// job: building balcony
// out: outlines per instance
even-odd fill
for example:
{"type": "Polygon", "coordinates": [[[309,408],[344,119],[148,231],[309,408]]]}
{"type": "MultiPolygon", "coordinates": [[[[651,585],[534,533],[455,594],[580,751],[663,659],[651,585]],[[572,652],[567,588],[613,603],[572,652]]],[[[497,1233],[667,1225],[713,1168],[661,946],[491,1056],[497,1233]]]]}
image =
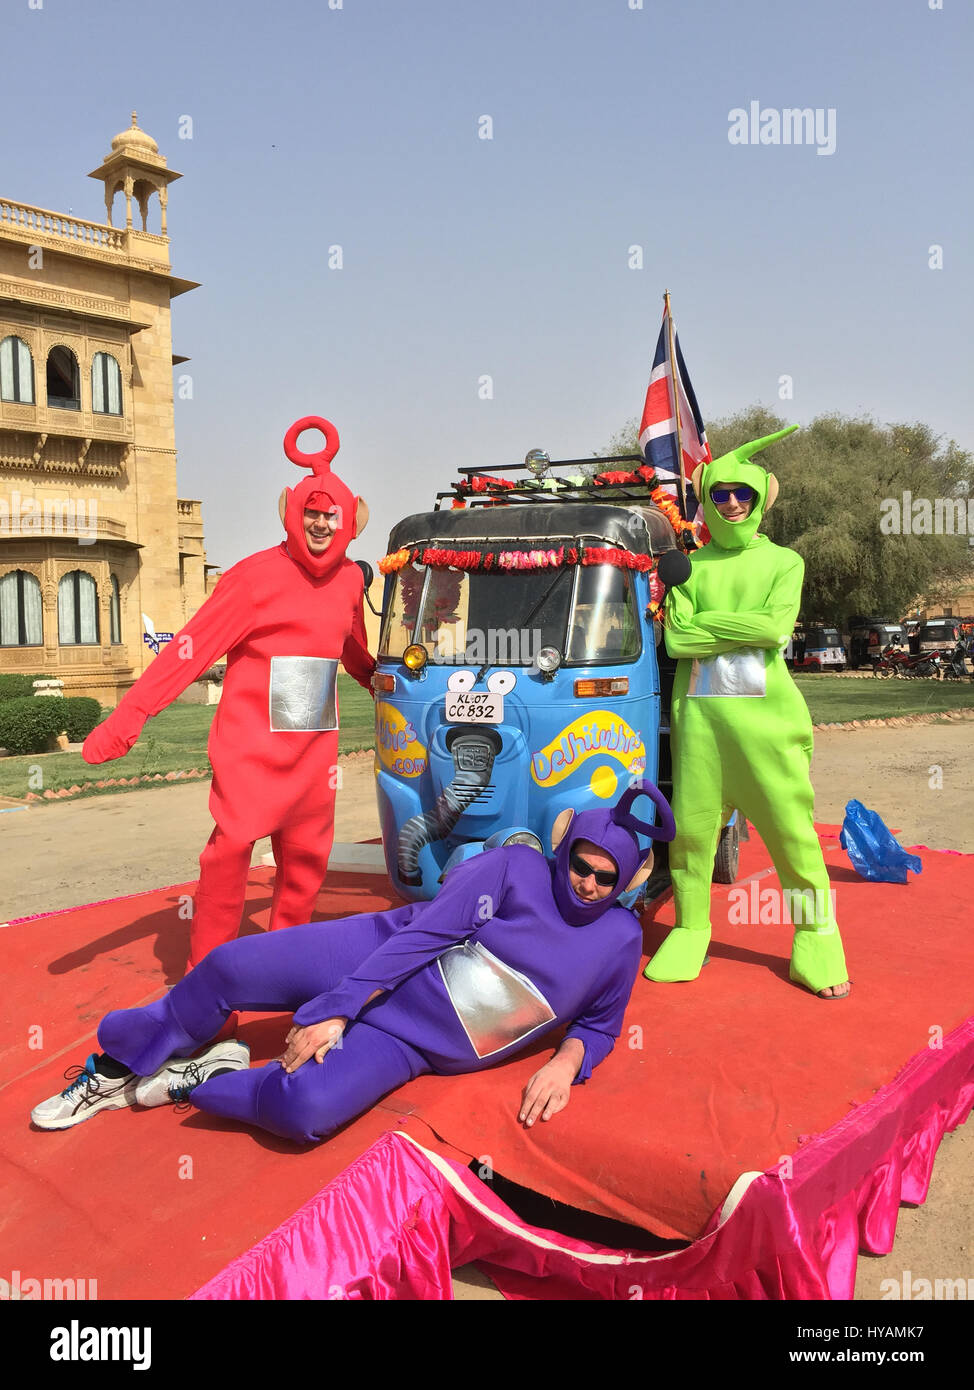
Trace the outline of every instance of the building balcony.
{"type": "Polygon", "coordinates": [[[169,237],[133,228],[121,229],[0,197],[0,235],[27,243],[99,260],[110,259],[145,264],[159,270],[167,270],[169,266],[169,237]]]}
{"type": "Polygon", "coordinates": [[[0,401],[0,429],[18,430],[77,438],[134,441],[134,427],[130,413],[116,414],[102,413],[83,408],[83,402],[59,397],[56,404],[49,398],[46,404],[4,401],[0,401]]]}
{"type": "Polygon", "coordinates": [[[95,501],[82,498],[23,497],[15,491],[0,498],[0,541],[5,543],[64,542],[92,548],[101,542],[124,546],[128,549],[143,549],[142,543],[128,538],[126,523],[100,513],[95,501]]]}

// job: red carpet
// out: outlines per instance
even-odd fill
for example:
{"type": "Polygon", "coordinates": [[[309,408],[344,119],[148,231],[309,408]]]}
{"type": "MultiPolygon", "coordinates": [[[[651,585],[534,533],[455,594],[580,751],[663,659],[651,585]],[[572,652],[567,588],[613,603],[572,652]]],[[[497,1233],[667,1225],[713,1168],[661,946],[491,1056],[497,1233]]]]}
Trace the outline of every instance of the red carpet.
{"type": "MultiPolygon", "coordinates": [[[[195,1112],[177,1115],[172,1109],[106,1112],[69,1131],[40,1133],[29,1125],[29,1109],[64,1085],[63,1071],[96,1050],[95,1027],[106,1010],[148,1002],[181,977],[188,947],[188,921],[178,915],[196,885],[190,884],[17,922],[0,930],[0,950],[5,980],[0,1075],[0,1183],[5,1196],[3,1223],[4,1278],[19,1270],[21,1285],[29,1278],[96,1279],[98,1298],[179,1298],[187,1295],[292,1212],[405,1115],[404,1110],[377,1108],[318,1149],[305,1149],[195,1112]]],[[[397,901],[375,875],[334,875],[320,901],[323,915],[344,915],[387,906],[397,901]]],[[[239,1030],[259,1064],[278,1054],[289,1024],[280,1016],[247,1015],[239,1030]]],[[[269,915],[272,868],[251,871],[245,932],[263,927],[269,915]]]]}
{"type": "MultiPolygon", "coordinates": [[[[816,1000],[786,980],[790,926],[727,924],[728,889],[716,889],[711,962],[692,985],[656,985],[639,978],[618,1049],[554,1121],[526,1132],[515,1123],[521,1088],[551,1046],[495,1070],[464,1078],[421,1077],[317,1150],[306,1150],[191,1112],[108,1113],[65,1133],[39,1133],[29,1128],[29,1108],[58,1089],[64,1068],[93,1050],[95,1025],[106,1010],[144,1002],[181,975],[189,928],[178,913],[190,885],[12,924],[0,933],[6,982],[0,1067],[6,1264],[25,1278],[98,1279],[98,1297],[177,1297],[189,1294],[297,1209],[387,1129],[402,1129],[451,1153],[476,1158],[509,1179],[570,1204],[637,1224],[666,1237],[696,1238],[743,1171],[768,1169],[867,1100],[907,1063],[974,1015],[969,914],[974,858],[923,851],[924,873],[905,886],[867,884],[855,876],[832,834],[823,836],[854,986],[851,1000],[833,1003],[816,1000]]],[[[322,915],[337,916],[390,904],[384,881],[373,876],[335,875],[320,902],[322,915]]],[[[240,1029],[258,1063],[277,1054],[287,1024],[249,1016],[240,1029]]],[[[743,846],[739,888],[776,886],[761,844],[743,846]]],[[[251,881],[251,930],[266,921],[271,871],[254,870],[251,881]]],[[[647,946],[654,947],[673,918],[666,903],[647,927],[647,946]]]]}
{"type": "MultiPolygon", "coordinates": [[[[829,1129],[896,1075],[912,1056],[933,1047],[974,1014],[974,945],[970,928],[974,856],[922,851],[923,873],[905,885],[868,884],[855,874],[837,843],[838,827],[820,827],[854,991],[845,1001],[825,1002],[788,981],[789,925],[728,926],[729,888],[714,886],[712,958],[696,982],[658,985],[639,977],[617,1049],[553,1121],[526,1131],[515,1122],[520,1089],[547,1054],[543,1046],[500,1069],[466,1077],[462,1092],[439,1077],[420,1078],[409,1091],[431,1132],[517,1183],[581,1208],[647,1228],[662,1237],[696,1239],[741,1172],[767,1169],[798,1150],[805,1139],[829,1129]]],[[[743,846],[737,890],[778,888],[764,845],[755,838],[743,846]]],[[[646,947],[654,950],[674,920],[671,899],[645,927],[646,947]]]]}

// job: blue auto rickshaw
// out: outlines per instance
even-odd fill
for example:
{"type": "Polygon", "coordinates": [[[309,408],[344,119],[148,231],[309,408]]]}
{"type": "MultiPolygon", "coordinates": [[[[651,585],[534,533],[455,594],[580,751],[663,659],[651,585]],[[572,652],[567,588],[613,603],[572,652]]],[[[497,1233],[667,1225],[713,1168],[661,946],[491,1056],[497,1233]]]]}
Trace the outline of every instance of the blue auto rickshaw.
{"type": "MultiPolygon", "coordinates": [[[[650,581],[659,557],[677,545],[672,525],[638,486],[614,489],[611,502],[596,501],[591,487],[490,484],[486,492],[471,497],[471,469],[466,483],[438,496],[436,509],[404,518],[390,535],[376,675],[376,769],[378,805],[387,870],[393,886],[406,899],[432,898],[447,869],[487,847],[521,842],[547,852],[554,820],[568,806],[578,812],[612,803],[632,780],[645,777],[669,793],[668,710],[674,663],[658,660],[659,623],[651,616],[660,592],[650,581]]],[[[736,825],[726,832],[718,853],[723,882],[736,874],[736,825]]]]}

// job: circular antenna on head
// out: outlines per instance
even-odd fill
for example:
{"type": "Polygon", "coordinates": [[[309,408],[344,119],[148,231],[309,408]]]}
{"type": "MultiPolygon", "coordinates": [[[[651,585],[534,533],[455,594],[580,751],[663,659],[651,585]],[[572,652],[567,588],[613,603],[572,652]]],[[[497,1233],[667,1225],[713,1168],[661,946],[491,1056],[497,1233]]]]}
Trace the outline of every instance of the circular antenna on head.
{"type": "Polygon", "coordinates": [[[285,436],[283,445],[286,456],[296,465],[309,468],[315,473],[327,471],[331,461],[340,448],[339,436],[335,425],[322,417],[310,416],[299,419],[290,427],[285,436]],[[297,448],[297,440],[303,432],[312,429],[318,429],[325,437],[325,447],[314,453],[306,453],[297,448]]]}

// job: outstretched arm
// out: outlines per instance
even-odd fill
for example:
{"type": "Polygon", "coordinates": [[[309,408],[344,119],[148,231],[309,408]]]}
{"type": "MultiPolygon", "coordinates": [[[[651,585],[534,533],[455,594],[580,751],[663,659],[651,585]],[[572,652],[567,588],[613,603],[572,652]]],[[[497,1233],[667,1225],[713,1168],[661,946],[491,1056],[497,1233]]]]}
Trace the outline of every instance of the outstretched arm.
{"type": "Polygon", "coordinates": [[[219,658],[240,641],[253,623],[253,602],[249,586],[243,577],[231,570],[221,578],[214,591],[191,620],[160,652],[110,716],[93,730],[85,741],[82,752],[87,763],[98,763],[123,756],[137,740],[146,719],[157,714],[168,705],[219,658]]]}
{"type": "Polygon", "coordinates": [[[201,608],[162,650],[112,713],[87,736],[81,753],[86,763],[103,763],[112,758],[121,758],[138,738],[147,719],[163,710],[221,656],[242,640],[253,623],[253,600],[246,579],[229,569],[201,608]]]}

